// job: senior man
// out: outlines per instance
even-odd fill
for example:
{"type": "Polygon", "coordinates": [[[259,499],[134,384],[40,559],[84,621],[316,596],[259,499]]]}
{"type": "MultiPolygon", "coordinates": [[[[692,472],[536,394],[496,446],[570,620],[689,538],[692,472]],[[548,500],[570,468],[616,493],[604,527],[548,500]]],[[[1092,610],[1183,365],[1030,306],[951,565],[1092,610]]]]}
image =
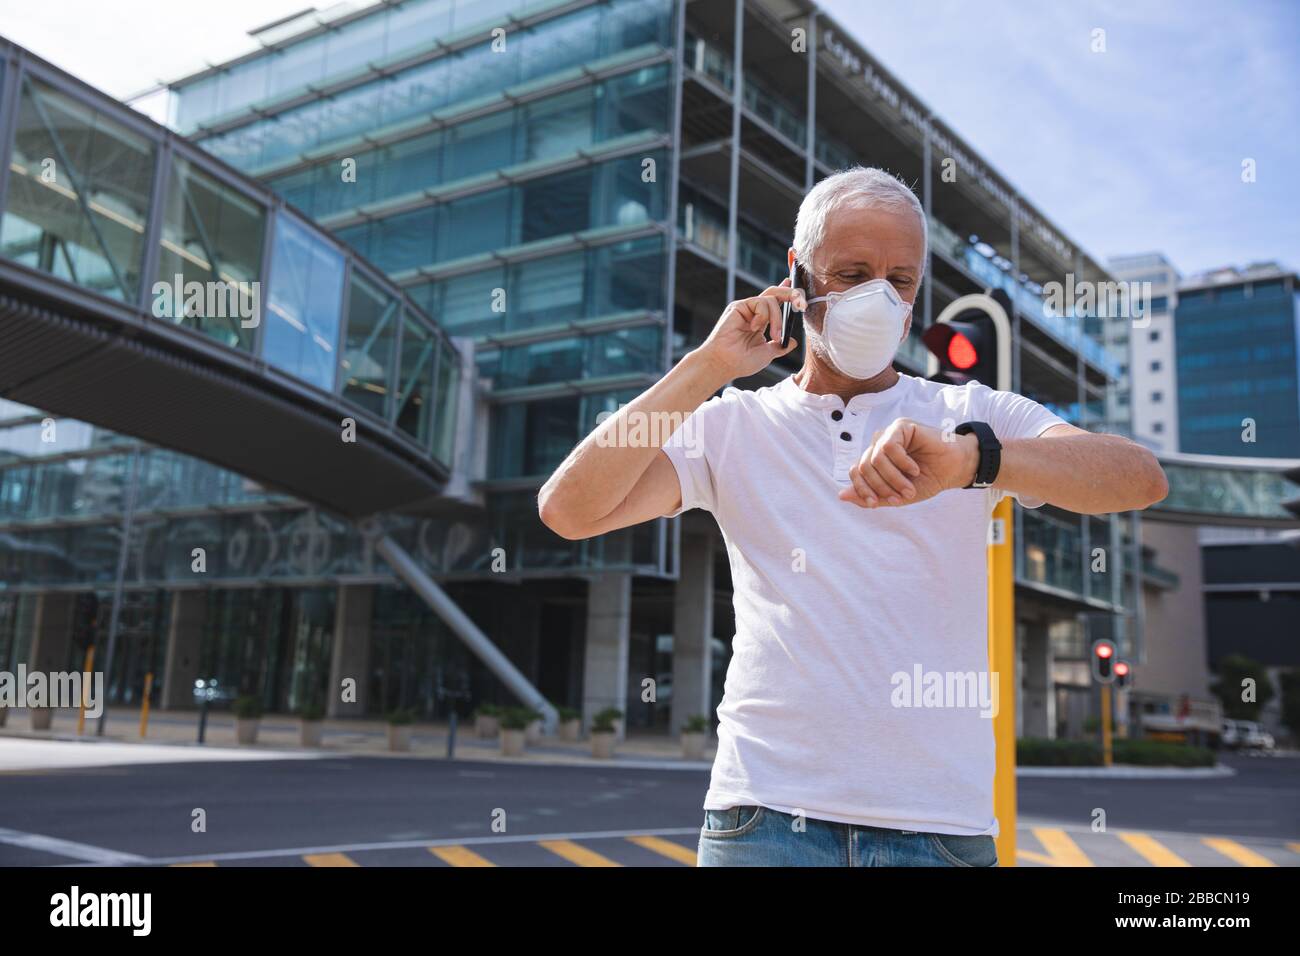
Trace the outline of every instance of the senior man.
{"type": "Polygon", "coordinates": [[[1029,399],[980,384],[944,385],[896,372],[891,360],[911,325],[911,311],[927,260],[927,222],[913,191],[882,169],[855,168],[824,179],[801,202],[789,262],[800,266],[809,290],[782,285],[728,305],[706,341],[579,444],[540,490],[541,520],[562,537],[578,540],[696,507],[712,512],[725,539],[732,572],[736,630],[718,721],[718,742],[699,845],[699,865],[995,865],[997,823],[993,815],[994,737],[987,707],[899,688],[913,674],[988,678],[986,545],[991,509],[1007,493],[1029,508],[1047,503],[1086,515],[1144,508],[1167,494],[1165,477],[1152,453],[1125,438],[1083,432],[1029,399]],[[751,392],[724,386],[755,373],[797,345],[780,346],[781,304],[803,310],[807,346],[802,369],[775,385],[751,392]],[[619,440],[641,421],[689,415],[661,449],[619,440]]]}

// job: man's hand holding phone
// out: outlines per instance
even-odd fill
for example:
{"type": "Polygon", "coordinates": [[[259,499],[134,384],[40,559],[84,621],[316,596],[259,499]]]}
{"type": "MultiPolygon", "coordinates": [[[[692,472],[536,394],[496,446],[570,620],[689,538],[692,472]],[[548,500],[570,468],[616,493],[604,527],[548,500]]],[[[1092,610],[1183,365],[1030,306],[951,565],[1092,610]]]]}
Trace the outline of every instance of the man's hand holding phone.
{"type": "Polygon", "coordinates": [[[726,381],[756,374],[776,359],[794,350],[799,343],[792,338],[784,348],[780,344],[782,333],[782,305],[787,302],[800,311],[806,308],[804,290],[791,288],[788,278],[781,285],[768,288],[758,296],[733,301],[725,309],[715,327],[697,352],[711,364],[726,381]]]}

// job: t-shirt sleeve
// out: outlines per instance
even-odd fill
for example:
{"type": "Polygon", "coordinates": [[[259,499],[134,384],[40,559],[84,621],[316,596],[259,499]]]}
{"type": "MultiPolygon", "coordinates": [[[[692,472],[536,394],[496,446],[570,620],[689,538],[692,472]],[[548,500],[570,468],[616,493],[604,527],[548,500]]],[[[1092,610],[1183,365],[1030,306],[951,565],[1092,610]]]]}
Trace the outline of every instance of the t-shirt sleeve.
{"type": "MultiPolygon", "coordinates": [[[[1062,418],[1039,403],[1016,393],[988,389],[985,398],[986,404],[985,419],[1000,440],[1035,438],[1056,425],[1067,424],[1062,418]]],[[[1039,508],[1046,502],[1042,499],[1015,495],[1020,504],[1027,508],[1039,508]]],[[[994,494],[991,504],[996,504],[1007,493],[991,488],[994,494]]]]}
{"type": "Polygon", "coordinates": [[[716,482],[714,470],[718,453],[716,443],[726,431],[722,421],[732,403],[719,396],[715,396],[704,403],[682,422],[665,443],[662,449],[676,469],[681,491],[682,505],[663,517],[674,517],[685,511],[697,508],[712,512],[716,504],[716,482]]]}

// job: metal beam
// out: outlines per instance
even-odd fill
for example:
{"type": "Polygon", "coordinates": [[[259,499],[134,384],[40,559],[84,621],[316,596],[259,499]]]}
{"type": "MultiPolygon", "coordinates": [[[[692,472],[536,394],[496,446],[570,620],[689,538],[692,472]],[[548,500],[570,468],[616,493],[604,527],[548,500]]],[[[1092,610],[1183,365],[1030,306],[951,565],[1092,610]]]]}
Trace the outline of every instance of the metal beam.
{"type": "Polygon", "coordinates": [[[411,587],[485,665],[522,703],[543,715],[543,724],[548,733],[554,732],[559,720],[556,710],[499,649],[446,593],[390,535],[375,534],[375,551],[385,560],[401,580],[411,587]]]}

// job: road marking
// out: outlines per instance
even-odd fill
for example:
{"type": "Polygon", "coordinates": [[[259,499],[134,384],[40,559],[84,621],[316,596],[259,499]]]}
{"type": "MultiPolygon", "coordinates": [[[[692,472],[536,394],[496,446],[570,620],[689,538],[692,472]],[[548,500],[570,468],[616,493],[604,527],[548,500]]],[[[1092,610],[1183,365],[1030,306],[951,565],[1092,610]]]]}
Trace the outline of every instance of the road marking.
{"type": "Polygon", "coordinates": [[[1047,854],[1056,866],[1090,867],[1095,866],[1073,840],[1061,828],[1032,828],[1032,832],[1042,845],[1047,854]]]}
{"type": "Polygon", "coordinates": [[[315,867],[355,867],[359,865],[344,853],[324,853],[322,854],[308,854],[303,856],[304,861],[310,866],[315,867]]]}
{"type": "Polygon", "coordinates": [[[1286,845],[1288,849],[1296,853],[1300,853],[1300,842],[1288,842],[1286,845]]]}
{"type": "Polygon", "coordinates": [[[442,847],[428,847],[429,852],[454,867],[493,867],[497,865],[464,846],[457,845],[442,847]]]}
{"type": "Polygon", "coordinates": [[[0,828],[0,843],[31,849],[71,858],[84,863],[97,863],[111,865],[120,865],[146,862],[147,858],[138,855],[38,834],[0,828]]]}
{"type": "Polygon", "coordinates": [[[579,866],[586,867],[617,867],[622,865],[609,859],[570,840],[547,840],[539,841],[538,845],[559,856],[579,866]]]}
{"type": "Polygon", "coordinates": [[[344,853],[407,849],[425,850],[433,846],[474,846],[519,843],[533,843],[546,840],[587,840],[620,839],[630,835],[685,836],[699,837],[699,826],[673,828],[552,833],[542,833],[511,835],[502,834],[479,837],[451,837],[440,839],[404,840],[283,848],[198,855],[183,855],[143,858],[139,862],[154,865],[212,860],[217,863],[305,856],[309,854],[344,853]]]}
{"type": "Polygon", "coordinates": [[[203,861],[201,862],[175,863],[168,865],[172,867],[215,867],[218,865],[213,861],[203,861]]]}
{"type": "Polygon", "coordinates": [[[1058,866],[1057,862],[1050,856],[1032,851],[1027,850],[1017,847],[1016,853],[1018,859],[1021,859],[1047,866],[1058,866]]]}
{"type": "Polygon", "coordinates": [[[697,866],[697,854],[695,850],[686,848],[674,842],[653,836],[638,835],[626,837],[627,840],[646,849],[689,866],[697,866]]]}
{"type": "Polygon", "coordinates": [[[1242,866],[1249,867],[1273,867],[1278,866],[1274,862],[1237,842],[1230,839],[1222,838],[1204,837],[1201,842],[1242,866]]]}
{"type": "Polygon", "coordinates": [[[1158,867],[1191,867],[1190,863],[1147,834],[1138,832],[1118,832],[1118,837],[1145,860],[1158,867]]]}

